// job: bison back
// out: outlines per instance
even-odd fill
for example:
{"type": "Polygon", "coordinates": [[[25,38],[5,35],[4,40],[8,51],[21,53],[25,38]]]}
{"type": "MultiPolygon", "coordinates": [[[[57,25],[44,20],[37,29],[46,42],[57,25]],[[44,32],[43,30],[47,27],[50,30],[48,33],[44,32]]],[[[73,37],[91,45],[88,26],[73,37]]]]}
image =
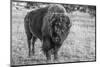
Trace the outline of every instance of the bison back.
{"type": "Polygon", "coordinates": [[[48,8],[49,7],[44,7],[46,8],[41,8],[30,12],[28,13],[27,14],[25,17],[24,21],[25,23],[24,22],[27,34],[29,32],[33,33],[32,34],[32,35],[38,37],[40,39],[42,39],[42,33],[41,29],[43,24],[43,18],[47,12],[48,8]]]}

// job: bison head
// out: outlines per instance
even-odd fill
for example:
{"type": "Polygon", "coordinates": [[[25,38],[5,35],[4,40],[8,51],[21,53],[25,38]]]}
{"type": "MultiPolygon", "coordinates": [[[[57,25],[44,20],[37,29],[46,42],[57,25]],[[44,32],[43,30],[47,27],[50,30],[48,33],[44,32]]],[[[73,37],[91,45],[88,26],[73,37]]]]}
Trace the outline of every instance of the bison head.
{"type": "Polygon", "coordinates": [[[68,16],[64,7],[60,5],[52,5],[52,6],[48,8],[48,11],[43,20],[44,20],[44,26],[43,24],[44,28],[48,29],[48,33],[49,33],[51,37],[53,42],[58,43],[62,43],[64,41],[68,34],[69,30],[69,29],[71,26],[70,20],[68,16]]]}
{"type": "Polygon", "coordinates": [[[68,34],[70,26],[71,26],[69,18],[66,14],[60,13],[55,14],[57,13],[55,13],[52,17],[50,23],[49,24],[51,25],[49,25],[51,33],[52,40],[55,42],[60,43],[58,42],[63,42],[68,34]]]}

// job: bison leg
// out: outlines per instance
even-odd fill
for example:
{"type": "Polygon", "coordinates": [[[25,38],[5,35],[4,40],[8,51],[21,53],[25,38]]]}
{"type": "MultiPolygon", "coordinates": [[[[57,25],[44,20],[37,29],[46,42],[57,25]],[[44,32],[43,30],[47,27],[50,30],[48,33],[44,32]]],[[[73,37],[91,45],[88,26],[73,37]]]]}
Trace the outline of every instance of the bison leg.
{"type": "Polygon", "coordinates": [[[28,53],[29,58],[31,55],[31,44],[32,34],[28,32],[27,34],[26,32],[27,36],[27,40],[29,52],[28,53]]]}
{"type": "Polygon", "coordinates": [[[57,60],[58,58],[57,54],[58,50],[58,48],[54,48],[54,60],[57,60]]]}
{"type": "Polygon", "coordinates": [[[45,53],[47,61],[50,61],[51,59],[51,55],[50,57],[49,51],[46,51],[45,53]]]}
{"type": "Polygon", "coordinates": [[[59,46],[57,43],[54,49],[54,60],[58,60],[58,51],[60,47],[60,43],[59,46]]]}
{"type": "Polygon", "coordinates": [[[29,53],[28,55],[30,58],[31,54],[31,39],[27,39],[28,45],[29,53]]]}
{"type": "Polygon", "coordinates": [[[35,52],[34,51],[34,45],[37,38],[33,36],[32,39],[32,50],[33,56],[35,52]]]}
{"type": "Polygon", "coordinates": [[[31,54],[31,44],[32,34],[29,27],[29,22],[27,17],[26,15],[24,22],[25,30],[27,37],[28,48],[29,50],[28,55],[30,58],[31,54]]]}
{"type": "Polygon", "coordinates": [[[44,53],[46,56],[47,60],[50,60],[51,58],[49,51],[51,47],[50,44],[51,46],[49,38],[48,39],[47,37],[43,39],[43,44],[42,48],[44,53]]]}

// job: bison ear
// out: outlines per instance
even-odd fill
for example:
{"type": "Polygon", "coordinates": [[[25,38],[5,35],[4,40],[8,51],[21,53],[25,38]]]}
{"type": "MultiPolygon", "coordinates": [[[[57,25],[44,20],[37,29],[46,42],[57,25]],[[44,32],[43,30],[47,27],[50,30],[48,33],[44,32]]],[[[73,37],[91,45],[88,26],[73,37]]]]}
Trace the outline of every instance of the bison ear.
{"type": "Polygon", "coordinates": [[[71,25],[71,23],[69,17],[66,17],[65,19],[66,23],[66,26],[70,27],[71,25]]]}

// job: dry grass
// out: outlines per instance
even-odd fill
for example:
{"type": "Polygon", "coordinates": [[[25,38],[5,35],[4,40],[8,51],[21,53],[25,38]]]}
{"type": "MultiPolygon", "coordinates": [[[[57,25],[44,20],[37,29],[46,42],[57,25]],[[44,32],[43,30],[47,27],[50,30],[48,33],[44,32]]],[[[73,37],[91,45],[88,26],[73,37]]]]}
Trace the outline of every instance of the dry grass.
{"type": "MultiPolygon", "coordinates": [[[[52,60],[51,59],[50,63],[63,62],[68,62],[85,61],[94,61],[95,59],[95,18],[96,17],[92,18],[91,17],[89,14],[85,13],[81,13],[77,11],[70,14],[70,16],[72,21],[72,25],[69,36],[68,37],[64,42],[60,50],[59,51],[59,60],[55,62],[52,60]]],[[[27,57],[28,53],[28,48],[27,41],[24,29],[24,18],[28,10],[25,9],[21,10],[12,9],[12,45],[11,43],[12,49],[12,60],[11,60],[13,65],[32,64],[37,64],[46,63],[46,59],[41,50],[41,48],[42,44],[41,44],[40,40],[37,40],[35,44],[35,55],[33,57],[29,58],[27,57]]]]}

